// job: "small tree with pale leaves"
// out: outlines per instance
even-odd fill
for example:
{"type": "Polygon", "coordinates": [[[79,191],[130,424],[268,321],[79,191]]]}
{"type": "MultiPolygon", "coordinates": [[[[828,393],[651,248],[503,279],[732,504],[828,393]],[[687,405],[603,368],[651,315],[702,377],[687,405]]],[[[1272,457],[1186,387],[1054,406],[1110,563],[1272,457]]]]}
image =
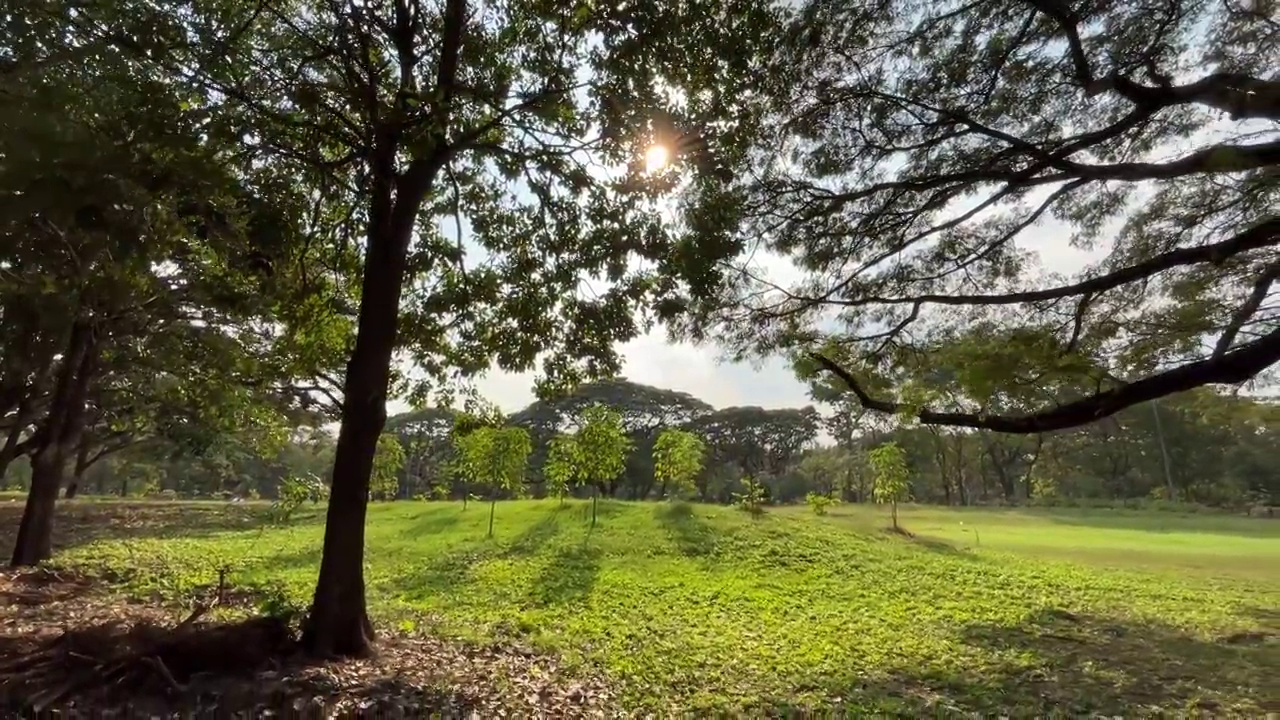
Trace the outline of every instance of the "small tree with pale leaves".
{"type": "Polygon", "coordinates": [[[516,497],[522,493],[524,476],[532,446],[528,433],[524,428],[479,426],[464,434],[456,435],[454,441],[456,455],[453,468],[455,476],[465,479],[472,487],[477,485],[487,487],[490,503],[488,535],[492,536],[497,495],[504,492],[516,497]]]}
{"type": "Polygon", "coordinates": [[[905,452],[896,442],[890,442],[877,447],[869,453],[868,458],[874,472],[874,498],[877,503],[887,503],[891,505],[892,526],[895,531],[899,530],[897,514],[897,504],[910,498],[909,471],[905,452]]]}
{"type": "Polygon", "coordinates": [[[668,497],[693,491],[695,478],[702,469],[706,445],[696,433],[669,427],[659,435],[655,442],[652,453],[655,479],[661,482],[668,497]]]}
{"type": "Polygon", "coordinates": [[[596,491],[592,498],[592,510],[591,527],[595,527],[597,519],[597,503],[601,487],[618,477],[625,469],[628,455],[634,445],[623,427],[621,415],[616,411],[599,403],[586,409],[583,415],[583,425],[577,433],[579,480],[595,485],[596,491]]]}
{"type": "Polygon", "coordinates": [[[493,439],[492,434],[484,433],[472,438],[478,431],[495,429],[501,426],[503,420],[500,412],[495,407],[482,407],[473,412],[464,412],[456,414],[450,436],[454,457],[447,467],[447,476],[457,484],[461,492],[464,512],[472,496],[472,488],[476,485],[487,485],[488,459],[491,451],[489,446],[493,439]]]}
{"type": "Polygon", "coordinates": [[[532,450],[532,442],[526,429],[518,427],[504,427],[502,428],[486,428],[479,431],[490,434],[488,464],[488,483],[490,490],[490,512],[488,530],[488,536],[492,537],[497,495],[504,492],[512,497],[518,497],[523,494],[525,474],[527,467],[528,458],[532,450]]]}
{"type": "Polygon", "coordinates": [[[376,501],[392,500],[396,498],[399,487],[398,474],[404,465],[406,457],[404,449],[396,435],[389,433],[384,433],[379,437],[370,478],[370,499],[376,501]]]}
{"type": "Polygon", "coordinates": [[[581,464],[579,448],[576,436],[569,434],[560,434],[551,439],[543,471],[547,494],[557,496],[563,505],[565,495],[569,492],[570,487],[579,481],[581,464]]]}

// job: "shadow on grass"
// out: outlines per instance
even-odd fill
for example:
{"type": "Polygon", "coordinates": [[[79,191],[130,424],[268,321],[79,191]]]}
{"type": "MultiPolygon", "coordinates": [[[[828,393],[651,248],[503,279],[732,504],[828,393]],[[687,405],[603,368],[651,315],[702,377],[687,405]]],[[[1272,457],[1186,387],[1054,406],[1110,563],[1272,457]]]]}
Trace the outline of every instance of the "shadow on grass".
{"type": "Polygon", "coordinates": [[[535,581],[531,591],[532,603],[541,607],[579,602],[589,596],[594,586],[600,570],[601,551],[598,547],[584,543],[580,545],[565,546],[553,555],[535,581]]]}
{"type": "MultiPolygon", "coordinates": [[[[226,503],[222,502],[162,502],[158,501],[116,502],[82,502],[77,501],[59,501],[54,520],[53,546],[55,552],[103,540],[186,538],[257,529],[266,525],[266,507],[259,504],[226,503]]],[[[0,552],[7,556],[11,552],[23,510],[23,502],[0,502],[0,552]]],[[[320,515],[321,509],[306,507],[298,511],[288,524],[293,525],[305,523],[320,515]]]]}
{"type": "Polygon", "coordinates": [[[956,544],[950,541],[924,535],[914,535],[900,531],[896,532],[889,528],[886,533],[896,537],[900,537],[904,542],[932,553],[946,555],[976,562],[983,561],[982,557],[971,552],[969,547],[956,544]]]}
{"type": "Polygon", "coordinates": [[[461,506],[449,506],[429,507],[414,518],[410,525],[403,531],[402,535],[412,538],[438,533],[457,525],[463,518],[461,506]]]}
{"type": "MultiPolygon", "coordinates": [[[[610,518],[618,516],[626,511],[626,505],[618,500],[602,497],[597,500],[596,511],[597,525],[610,518]]],[[[592,515],[592,499],[589,497],[562,508],[567,511],[572,511],[575,520],[589,525],[592,515]]]]}
{"type": "Polygon", "coordinates": [[[961,631],[962,640],[990,660],[955,665],[966,669],[951,673],[906,668],[880,677],[857,675],[814,690],[842,699],[843,705],[802,706],[778,697],[751,709],[754,716],[798,717],[827,716],[834,710],[856,710],[858,715],[885,712],[899,716],[970,714],[1041,717],[1219,714],[1226,716],[1259,717],[1280,710],[1280,697],[1274,692],[1276,663],[1280,656],[1276,638],[1254,638],[1245,644],[1227,638],[1207,639],[1163,623],[1149,623],[1047,610],[1016,626],[972,625],[961,631]]]}
{"type": "Polygon", "coordinates": [[[712,526],[697,517],[691,504],[680,501],[659,504],[655,509],[655,517],[672,537],[683,555],[691,557],[704,557],[715,553],[717,545],[717,532],[712,526]]]}
{"type": "Polygon", "coordinates": [[[1166,533],[1199,533],[1254,538],[1280,538],[1280,523],[1272,519],[1222,513],[1193,513],[1172,511],[1120,509],[1031,508],[1018,510],[1022,513],[1057,524],[1105,529],[1138,531],[1161,534],[1166,533]]]}
{"type": "Polygon", "coordinates": [[[1280,654],[1275,638],[1256,632],[1243,642],[1230,638],[1205,639],[1164,623],[1136,622],[1048,609],[1018,626],[974,625],[963,632],[965,642],[1003,655],[1030,658],[1031,664],[1020,666],[1011,663],[992,681],[1003,698],[1017,706],[1078,712],[1121,714],[1143,705],[1182,710],[1193,704],[1198,710],[1215,711],[1278,710],[1277,697],[1263,691],[1273,680],[1280,654]]]}
{"type": "MultiPolygon", "coordinates": [[[[508,543],[486,538],[463,545],[420,568],[407,573],[392,585],[390,592],[403,595],[410,600],[419,599],[434,594],[451,592],[473,581],[475,566],[487,560],[499,557],[525,557],[536,555],[547,542],[560,532],[563,510],[557,507],[551,510],[508,543]]],[[[496,534],[501,532],[500,524],[494,528],[496,534]]]]}
{"type": "Polygon", "coordinates": [[[1280,609],[1276,608],[1260,607],[1250,607],[1245,609],[1244,614],[1256,621],[1260,627],[1266,628],[1272,630],[1276,635],[1280,635],[1280,609]]]}

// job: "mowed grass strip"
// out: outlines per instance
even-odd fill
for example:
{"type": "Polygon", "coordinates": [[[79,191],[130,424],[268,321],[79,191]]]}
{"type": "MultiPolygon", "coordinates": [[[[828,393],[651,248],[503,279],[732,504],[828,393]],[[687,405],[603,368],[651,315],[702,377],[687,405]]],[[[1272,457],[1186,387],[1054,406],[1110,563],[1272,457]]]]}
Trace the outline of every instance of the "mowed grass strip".
{"type": "MultiPolygon", "coordinates": [[[[600,503],[600,524],[591,531],[587,503],[520,501],[498,503],[494,539],[486,539],[487,505],[409,502],[372,505],[369,515],[366,574],[372,611],[386,630],[413,625],[480,642],[516,642],[549,651],[612,677],[631,710],[740,712],[841,707],[909,712],[932,709],[1034,713],[1210,710],[1252,714],[1280,710],[1280,526],[1262,519],[1105,511],[985,511],[907,508],[901,522],[915,537],[888,534],[882,509],[844,506],[823,518],[799,508],[775,509],[758,520],[730,508],[679,503],[600,503]]],[[[147,537],[134,524],[127,540],[96,532],[59,554],[57,561],[109,573],[133,596],[174,598],[213,581],[222,565],[231,566],[233,583],[277,587],[292,603],[306,603],[317,573],[322,534],[322,508],[309,508],[288,527],[244,529],[244,509],[228,510],[236,529],[219,530],[202,510],[173,505],[163,513],[201,513],[197,532],[183,538],[169,522],[163,537],[147,537]]]]}

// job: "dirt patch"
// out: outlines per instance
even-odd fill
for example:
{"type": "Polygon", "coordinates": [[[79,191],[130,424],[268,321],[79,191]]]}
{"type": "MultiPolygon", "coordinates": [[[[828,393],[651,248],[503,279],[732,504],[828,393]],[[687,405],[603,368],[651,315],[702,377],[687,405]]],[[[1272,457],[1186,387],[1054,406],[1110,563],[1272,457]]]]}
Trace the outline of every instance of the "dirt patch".
{"type": "Polygon", "coordinates": [[[426,636],[389,635],[380,639],[377,657],[357,661],[316,663],[299,654],[292,629],[276,618],[213,622],[155,607],[124,602],[86,578],[38,570],[0,572],[0,715],[40,708],[60,708],[159,717],[204,715],[255,717],[267,713],[326,716],[335,713],[395,717],[429,714],[457,717],[548,716],[557,717],[610,717],[618,715],[608,683],[565,671],[555,658],[516,648],[471,646],[426,636]]]}

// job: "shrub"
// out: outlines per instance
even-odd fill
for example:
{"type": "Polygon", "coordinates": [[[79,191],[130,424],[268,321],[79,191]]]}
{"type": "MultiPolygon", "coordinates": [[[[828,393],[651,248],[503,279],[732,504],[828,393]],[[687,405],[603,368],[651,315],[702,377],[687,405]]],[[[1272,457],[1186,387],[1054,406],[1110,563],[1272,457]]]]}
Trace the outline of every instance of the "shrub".
{"type": "Polygon", "coordinates": [[[733,493],[735,507],[749,513],[755,517],[759,517],[764,511],[764,505],[766,498],[764,486],[753,477],[748,476],[743,479],[744,491],[740,493],[733,493]]]}
{"type": "Polygon", "coordinates": [[[277,500],[272,504],[269,514],[271,522],[278,523],[287,522],[295,511],[305,502],[309,500],[314,504],[322,500],[327,499],[329,490],[320,478],[313,474],[308,474],[304,476],[292,475],[288,476],[280,483],[277,500]]]}
{"type": "Polygon", "coordinates": [[[828,508],[837,502],[832,498],[822,493],[809,492],[805,498],[806,502],[817,516],[827,515],[828,508]]]}

